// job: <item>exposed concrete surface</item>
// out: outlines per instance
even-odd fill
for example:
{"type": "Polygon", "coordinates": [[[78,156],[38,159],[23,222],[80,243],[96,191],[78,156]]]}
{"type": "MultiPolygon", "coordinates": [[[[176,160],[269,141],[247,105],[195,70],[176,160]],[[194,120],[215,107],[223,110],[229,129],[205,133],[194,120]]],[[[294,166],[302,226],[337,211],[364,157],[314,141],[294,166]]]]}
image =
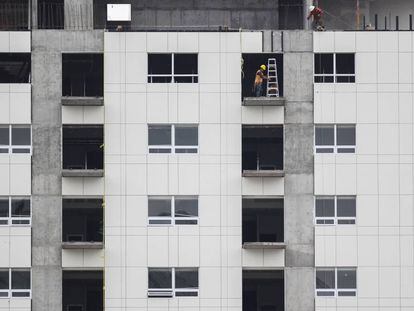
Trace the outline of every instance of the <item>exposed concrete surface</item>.
{"type": "Polygon", "coordinates": [[[93,30],[93,0],[64,0],[64,15],[65,29],[76,30],[76,29],[83,30],[93,30]]]}
{"type": "Polygon", "coordinates": [[[89,31],[73,32],[53,30],[33,30],[32,35],[32,126],[33,146],[32,169],[32,305],[32,311],[51,311],[62,310],[61,231],[62,226],[61,165],[61,83],[62,51],[103,52],[103,31],[89,31]]]}
{"type": "Polygon", "coordinates": [[[285,125],[284,129],[285,135],[284,149],[285,193],[284,199],[286,256],[285,260],[286,284],[286,311],[307,311],[314,310],[314,238],[313,215],[313,115],[313,83],[312,79],[313,73],[312,32],[284,31],[281,37],[284,54],[284,96],[286,100],[285,107],[285,125]],[[300,299],[297,298],[300,292],[300,299]]]}
{"type": "MultiPolygon", "coordinates": [[[[279,29],[279,23],[278,1],[252,0],[175,0],[167,1],[163,0],[143,1],[119,0],[116,3],[132,3],[132,28],[139,27],[146,27],[166,26],[181,27],[185,26],[198,27],[202,27],[227,26],[231,28],[260,29],[279,29]]],[[[102,28],[105,24],[106,11],[106,3],[114,3],[110,0],[95,1],[100,4],[95,7],[95,25],[102,28]]]]}

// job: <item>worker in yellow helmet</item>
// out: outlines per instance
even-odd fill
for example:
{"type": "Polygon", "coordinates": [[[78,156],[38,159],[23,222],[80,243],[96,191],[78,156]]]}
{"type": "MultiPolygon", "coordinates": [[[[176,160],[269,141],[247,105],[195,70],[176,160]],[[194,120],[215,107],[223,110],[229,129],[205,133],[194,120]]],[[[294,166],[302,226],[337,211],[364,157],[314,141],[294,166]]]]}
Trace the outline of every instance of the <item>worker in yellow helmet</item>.
{"type": "Polygon", "coordinates": [[[260,70],[257,70],[254,82],[254,88],[253,86],[255,96],[258,97],[263,96],[263,89],[264,91],[263,82],[268,78],[265,74],[266,69],[266,65],[262,64],[259,69],[260,70]]]}

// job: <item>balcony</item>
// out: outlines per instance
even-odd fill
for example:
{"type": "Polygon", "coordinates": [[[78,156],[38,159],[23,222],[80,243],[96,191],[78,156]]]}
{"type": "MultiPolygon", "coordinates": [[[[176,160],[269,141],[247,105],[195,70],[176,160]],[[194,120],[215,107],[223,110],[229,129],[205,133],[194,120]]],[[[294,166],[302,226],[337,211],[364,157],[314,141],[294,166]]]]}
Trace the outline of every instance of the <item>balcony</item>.
{"type": "Polygon", "coordinates": [[[65,125],[63,128],[63,166],[62,177],[104,177],[103,162],[104,154],[103,147],[103,125],[65,125]]]}
{"type": "Polygon", "coordinates": [[[242,96],[243,100],[242,102],[243,106],[285,106],[285,100],[283,97],[283,54],[277,53],[246,53],[242,55],[243,60],[242,73],[242,96]],[[266,69],[262,74],[270,79],[268,85],[266,78],[263,82],[261,91],[254,87],[256,75],[261,65],[265,65],[266,69]],[[272,64],[272,60],[275,60],[276,64],[272,64]],[[269,91],[267,91],[267,87],[269,84],[269,91]]]}
{"type": "Polygon", "coordinates": [[[285,249],[284,236],[284,209],[283,199],[275,198],[243,198],[242,205],[242,240],[244,249],[285,249]]]}
{"type": "Polygon", "coordinates": [[[244,125],[242,128],[242,177],[284,177],[283,164],[283,126],[275,125],[244,125]]]}
{"type": "Polygon", "coordinates": [[[90,198],[86,199],[78,199],[73,198],[69,199],[63,199],[63,224],[62,247],[64,249],[103,249],[103,243],[103,200],[90,198]]]}
{"type": "MultiPolygon", "coordinates": [[[[243,270],[242,279],[243,277],[243,289],[242,310],[245,311],[257,310],[264,311],[284,311],[284,270],[243,270]]],[[[298,293],[298,297],[300,297],[300,293],[298,293]]]]}
{"type": "Polygon", "coordinates": [[[64,270],[62,277],[62,298],[63,310],[68,311],[100,311],[104,310],[103,305],[104,296],[103,293],[103,271],[72,271],[64,270]]]}
{"type": "Polygon", "coordinates": [[[102,106],[104,102],[103,97],[103,54],[83,53],[62,54],[62,97],[61,101],[63,106],[102,106]]]}

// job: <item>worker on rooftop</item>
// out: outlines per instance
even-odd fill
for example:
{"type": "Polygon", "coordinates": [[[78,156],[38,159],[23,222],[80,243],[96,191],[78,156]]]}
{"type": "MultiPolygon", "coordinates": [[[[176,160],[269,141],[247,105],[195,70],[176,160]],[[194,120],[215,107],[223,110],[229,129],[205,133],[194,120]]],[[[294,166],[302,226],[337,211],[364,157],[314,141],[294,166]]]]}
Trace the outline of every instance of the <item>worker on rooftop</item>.
{"type": "Polygon", "coordinates": [[[255,77],[253,89],[255,96],[258,97],[263,96],[263,82],[268,78],[265,74],[266,69],[266,65],[262,64],[258,70],[257,71],[255,77]]]}
{"type": "Polygon", "coordinates": [[[309,13],[307,17],[308,21],[311,17],[313,17],[312,28],[317,31],[323,31],[326,29],[325,28],[322,22],[323,10],[316,6],[312,5],[309,8],[309,13]]]}

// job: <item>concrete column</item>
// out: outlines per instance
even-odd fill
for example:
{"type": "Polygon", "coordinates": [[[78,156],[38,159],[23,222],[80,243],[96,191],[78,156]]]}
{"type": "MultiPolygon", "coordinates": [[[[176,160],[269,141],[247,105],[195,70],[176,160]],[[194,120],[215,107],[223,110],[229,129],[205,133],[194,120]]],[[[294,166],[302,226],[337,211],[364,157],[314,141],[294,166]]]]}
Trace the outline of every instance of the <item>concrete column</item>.
{"type": "Polygon", "coordinates": [[[61,129],[62,125],[61,116],[62,74],[62,51],[85,52],[103,52],[103,31],[73,31],[51,30],[33,30],[32,35],[32,133],[33,145],[32,168],[32,285],[32,311],[53,311],[62,310],[62,264],[61,260],[62,204],[62,194],[61,129]]]}
{"type": "Polygon", "coordinates": [[[33,295],[32,304],[32,311],[51,311],[62,310],[61,247],[62,214],[61,185],[61,108],[60,104],[61,88],[61,56],[58,50],[60,39],[57,31],[33,30],[32,35],[32,124],[33,136],[32,177],[32,211],[33,215],[32,228],[32,268],[33,274],[32,291],[33,295]]]}
{"type": "Polygon", "coordinates": [[[286,99],[285,110],[285,124],[284,128],[285,134],[284,152],[285,188],[284,204],[285,216],[285,242],[287,243],[285,260],[286,306],[286,311],[314,311],[314,237],[313,214],[313,163],[313,83],[312,79],[313,71],[312,32],[298,31],[283,31],[284,62],[284,95],[286,99]]]}

